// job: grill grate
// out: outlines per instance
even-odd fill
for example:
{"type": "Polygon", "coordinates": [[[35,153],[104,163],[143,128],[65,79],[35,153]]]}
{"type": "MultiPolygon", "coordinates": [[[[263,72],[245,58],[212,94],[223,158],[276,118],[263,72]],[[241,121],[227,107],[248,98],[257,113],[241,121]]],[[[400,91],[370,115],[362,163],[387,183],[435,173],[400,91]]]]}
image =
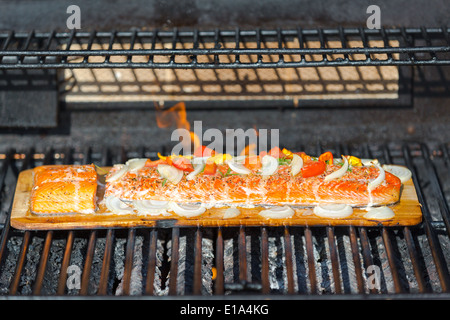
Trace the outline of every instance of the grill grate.
{"type": "Polygon", "coordinates": [[[372,30],[359,28],[313,29],[240,30],[186,31],[175,29],[171,31],[167,30],[117,32],[37,32],[0,32],[0,69],[87,68],[137,68],[202,69],[281,68],[332,66],[433,65],[448,65],[450,61],[450,47],[449,28],[441,28],[409,28],[391,29],[385,28],[372,30]],[[314,41],[319,45],[311,45],[314,41]]]}
{"type": "Polygon", "coordinates": [[[356,298],[379,297],[448,297],[450,278],[448,267],[450,262],[449,185],[442,177],[448,177],[450,161],[448,144],[431,148],[423,144],[408,143],[404,145],[386,145],[338,146],[332,151],[348,153],[363,157],[376,157],[386,162],[406,165],[413,170],[413,176],[423,210],[424,220],[420,226],[387,228],[345,227],[268,227],[198,228],[144,228],[92,230],[46,231],[21,231],[9,227],[9,212],[16,179],[20,170],[43,164],[56,163],[93,163],[108,165],[134,155],[154,156],[153,152],[142,150],[124,150],[117,152],[106,149],[98,152],[92,149],[39,152],[32,150],[23,153],[13,151],[3,154],[0,165],[1,212],[6,215],[1,231],[0,246],[0,295],[5,296],[69,296],[82,297],[95,295],[106,296],[139,296],[143,297],[180,296],[208,297],[212,295],[251,296],[283,295],[332,297],[336,294],[349,295],[356,298]],[[375,266],[380,274],[378,285],[372,286],[371,266],[375,266]]]}

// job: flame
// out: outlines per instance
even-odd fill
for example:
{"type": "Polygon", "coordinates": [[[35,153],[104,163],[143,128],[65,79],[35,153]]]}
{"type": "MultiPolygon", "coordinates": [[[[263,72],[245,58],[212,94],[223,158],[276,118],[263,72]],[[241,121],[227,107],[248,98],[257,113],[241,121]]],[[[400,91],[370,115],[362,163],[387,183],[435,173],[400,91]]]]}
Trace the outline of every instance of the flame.
{"type": "Polygon", "coordinates": [[[191,126],[187,118],[186,107],[184,102],[180,102],[167,109],[163,108],[155,102],[156,116],[156,122],[158,127],[161,128],[173,127],[174,126],[178,129],[186,129],[190,134],[190,141],[182,143],[186,143],[186,147],[192,148],[195,150],[200,144],[200,140],[196,134],[190,130],[191,126]]]}

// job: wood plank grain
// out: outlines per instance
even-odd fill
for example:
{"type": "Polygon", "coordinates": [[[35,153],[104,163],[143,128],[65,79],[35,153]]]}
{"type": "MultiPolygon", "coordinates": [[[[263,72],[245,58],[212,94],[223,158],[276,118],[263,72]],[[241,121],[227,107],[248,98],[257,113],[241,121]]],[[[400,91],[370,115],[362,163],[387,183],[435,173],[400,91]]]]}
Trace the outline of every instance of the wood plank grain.
{"type": "MultiPolygon", "coordinates": [[[[418,200],[415,188],[412,179],[406,182],[403,186],[400,202],[390,207],[396,215],[390,220],[369,220],[363,217],[366,212],[364,209],[354,208],[352,216],[342,219],[332,219],[319,217],[314,214],[312,208],[295,208],[295,214],[289,219],[269,219],[261,217],[258,213],[263,208],[239,208],[241,214],[235,218],[223,219],[224,208],[211,208],[199,217],[185,218],[173,214],[169,216],[156,216],[133,214],[114,214],[108,211],[101,205],[95,214],[85,214],[77,213],[61,215],[35,215],[30,212],[30,198],[33,181],[32,176],[32,169],[21,172],[18,179],[11,215],[11,226],[18,229],[29,230],[87,229],[141,227],[178,227],[201,226],[209,227],[228,226],[358,226],[411,226],[419,224],[422,220],[421,206],[418,200]]],[[[100,193],[99,199],[103,198],[100,193]]]]}

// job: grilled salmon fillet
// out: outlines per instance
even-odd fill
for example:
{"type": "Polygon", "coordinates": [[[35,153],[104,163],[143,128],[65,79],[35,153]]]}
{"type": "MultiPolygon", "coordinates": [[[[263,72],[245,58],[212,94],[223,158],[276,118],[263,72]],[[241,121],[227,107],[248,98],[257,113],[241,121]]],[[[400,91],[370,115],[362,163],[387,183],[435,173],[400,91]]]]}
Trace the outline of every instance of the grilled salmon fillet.
{"type": "Polygon", "coordinates": [[[82,213],[94,213],[96,208],[97,174],[93,165],[57,165],[53,166],[42,166],[34,169],[34,182],[31,195],[31,211],[36,214],[82,213]]]}
{"type": "MultiPolygon", "coordinates": [[[[174,201],[182,203],[202,203],[222,205],[283,205],[312,206],[322,203],[342,203],[354,206],[379,205],[389,205],[399,201],[401,182],[398,177],[386,172],[384,181],[371,191],[368,187],[369,183],[377,178],[380,173],[378,168],[374,166],[354,166],[340,178],[328,181],[324,177],[342,167],[337,164],[329,164],[323,173],[310,177],[305,177],[300,173],[294,177],[290,173],[290,165],[280,165],[276,173],[268,177],[264,177],[255,170],[248,174],[237,174],[230,170],[225,163],[217,167],[216,174],[212,175],[199,174],[192,180],[185,179],[189,172],[183,172],[183,178],[176,184],[170,183],[160,176],[156,167],[145,166],[139,170],[125,173],[121,178],[106,184],[105,197],[113,196],[126,200],[147,200],[174,201]]],[[[121,168],[117,166],[112,168],[107,177],[112,175],[121,168]]]]}

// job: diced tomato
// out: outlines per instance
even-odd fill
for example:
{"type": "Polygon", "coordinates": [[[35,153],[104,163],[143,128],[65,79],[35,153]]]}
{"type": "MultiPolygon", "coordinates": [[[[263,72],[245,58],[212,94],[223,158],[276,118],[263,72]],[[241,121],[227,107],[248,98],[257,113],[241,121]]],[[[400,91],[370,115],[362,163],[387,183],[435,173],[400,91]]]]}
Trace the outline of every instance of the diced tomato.
{"type": "Polygon", "coordinates": [[[163,159],[155,160],[151,161],[153,160],[148,159],[145,164],[145,167],[156,167],[161,164],[168,164],[168,162],[167,161],[163,159]]]}
{"type": "Polygon", "coordinates": [[[277,158],[285,157],[285,156],[284,152],[283,154],[280,148],[279,147],[275,147],[271,149],[268,153],[268,155],[272,156],[273,157],[279,159],[277,158]]]}
{"type": "Polygon", "coordinates": [[[261,158],[268,154],[266,151],[261,151],[259,155],[260,159],[261,158]]]}
{"type": "Polygon", "coordinates": [[[191,172],[194,170],[193,165],[192,165],[190,160],[186,158],[182,157],[176,157],[172,159],[171,164],[178,169],[182,170],[183,171],[191,172]]]}
{"type": "Polygon", "coordinates": [[[197,157],[209,157],[214,155],[215,153],[215,151],[205,146],[201,146],[197,147],[194,153],[194,156],[197,157]]]}
{"type": "Polygon", "coordinates": [[[319,160],[317,161],[309,160],[304,163],[304,165],[301,170],[302,174],[304,178],[316,176],[322,174],[326,169],[326,163],[323,161],[319,160]]]}
{"type": "Polygon", "coordinates": [[[215,162],[207,161],[204,169],[203,174],[208,175],[215,175],[217,170],[217,164],[215,162]]]}
{"type": "Polygon", "coordinates": [[[328,164],[333,164],[333,154],[330,152],[326,152],[324,153],[319,156],[319,160],[322,161],[327,162],[328,160],[328,164]]]}
{"type": "Polygon", "coordinates": [[[254,171],[258,170],[262,168],[261,157],[262,159],[261,155],[259,156],[254,156],[246,157],[244,162],[244,166],[249,169],[254,171]]]}

